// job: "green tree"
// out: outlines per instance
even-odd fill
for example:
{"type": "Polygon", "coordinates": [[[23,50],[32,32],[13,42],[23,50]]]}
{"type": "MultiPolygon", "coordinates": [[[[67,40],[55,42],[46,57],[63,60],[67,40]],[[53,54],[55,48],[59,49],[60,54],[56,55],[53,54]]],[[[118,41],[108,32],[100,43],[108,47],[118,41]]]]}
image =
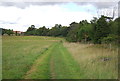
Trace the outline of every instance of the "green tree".
{"type": "Polygon", "coordinates": [[[49,30],[44,26],[40,29],[42,30],[41,33],[42,36],[47,36],[47,34],[49,30]]]}
{"type": "Polygon", "coordinates": [[[62,26],[59,24],[55,24],[54,28],[53,26],[51,30],[50,28],[49,35],[51,36],[55,36],[56,37],[61,35],[61,30],[62,26]]]}
{"type": "Polygon", "coordinates": [[[3,36],[6,32],[6,29],[3,29],[2,27],[2,34],[3,36]]]}
{"type": "Polygon", "coordinates": [[[107,21],[106,20],[105,16],[101,16],[101,18],[99,18],[95,27],[94,32],[95,32],[94,35],[94,43],[96,43],[101,44],[101,40],[105,37],[107,37],[110,32],[110,29],[107,21]]]}
{"type": "Polygon", "coordinates": [[[7,31],[6,29],[6,33],[10,36],[12,33],[13,35],[13,30],[8,29],[7,31]]]}
{"type": "Polygon", "coordinates": [[[77,42],[78,40],[78,35],[79,23],[73,22],[72,22],[69,27],[67,37],[66,39],[71,42],[77,42]]]}
{"type": "Polygon", "coordinates": [[[80,27],[78,31],[78,37],[79,41],[85,40],[83,41],[86,42],[90,40],[91,38],[92,29],[91,24],[86,21],[88,20],[84,20],[79,23],[80,25],[80,27]]]}
{"type": "Polygon", "coordinates": [[[28,28],[25,34],[28,35],[36,35],[37,33],[36,29],[34,25],[30,25],[32,26],[28,28]]]}
{"type": "Polygon", "coordinates": [[[68,29],[70,29],[66,26],[62,26],[64,27],[61,27],[60,32],[60,36],[62,37],[66,37],[68,33],[68,29]]]}

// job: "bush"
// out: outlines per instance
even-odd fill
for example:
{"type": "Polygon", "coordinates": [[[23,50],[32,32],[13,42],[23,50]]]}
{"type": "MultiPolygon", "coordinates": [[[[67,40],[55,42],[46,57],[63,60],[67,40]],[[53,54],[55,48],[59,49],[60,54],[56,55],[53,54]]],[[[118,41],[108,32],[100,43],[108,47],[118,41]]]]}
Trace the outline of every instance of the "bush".
{"type": "Polygon", "coordinates": [[[117,42],[118,36],[116,35],[110,34],[109,36],[105,37],[102,39],[102,43],[104,43],[108,44],[113,42],[117,42]]]}

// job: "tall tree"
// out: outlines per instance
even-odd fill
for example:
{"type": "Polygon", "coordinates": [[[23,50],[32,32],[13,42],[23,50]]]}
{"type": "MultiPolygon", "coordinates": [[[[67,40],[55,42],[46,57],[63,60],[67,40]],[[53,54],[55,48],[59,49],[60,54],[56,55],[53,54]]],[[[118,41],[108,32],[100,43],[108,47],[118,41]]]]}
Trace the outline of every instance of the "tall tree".
{"type": "Polygon", "coordinates": [[[107,37],[110,32],[110,27],[109,29],[108,22],[106,20],[105,16],[100,16],[102,17],[98,19],[97,24],[95,28],[95,29],[94,33],[95,31],[94,38],[94,43],[99,43],[100,44],[102,39],[105,37],[107,37]]]}
{"type": "Polygon", "coordinates": [[[81,23],[80,21],[80,27],[78,33],[78,35],[79,41],[85,40],[83,41],[86,42],[91,39],[91,37],[92,29],[91,24],[86,21],[82,21],[81,23]]]}
{"type": "Polygon", "coordinates": [[[78,40],[78,36],[77,38],[78,34],[79,24],[75,22],[72,22],[69,27],[68,34],[67,33],[67,38],[66,39],[71,42],[77,42],[78,40]]]}
{"type": "Polygon", "coordinates": [[[26,32],[26,35],[36,35],[37,33],[36,29],[34,25],[30,25],[32,26],[28,28],[26,32]]]}

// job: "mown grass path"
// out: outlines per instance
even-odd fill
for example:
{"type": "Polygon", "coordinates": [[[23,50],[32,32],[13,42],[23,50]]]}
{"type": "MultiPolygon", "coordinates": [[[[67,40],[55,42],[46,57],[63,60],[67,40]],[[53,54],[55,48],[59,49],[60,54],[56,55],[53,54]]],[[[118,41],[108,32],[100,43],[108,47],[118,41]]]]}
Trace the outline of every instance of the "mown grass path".
{"type": "Polygon", "coordinates": [[[41,57],[37,59],[29,71],[28,71],[24,77],[26,79],[80,79],[81,75],[81,74],[83,75],[80,71],[80,68],[77,62],[73,59],[71,55],[67,50],[62,44],[63,43],[55,43],[45,52],[44,52],[42,56],[39,56],[41,57]]]}
{"type": "Polygon", "coordinates": [[[41,56],[44,51],[46,51],[47,48],[56,42],[60,40],[58,39],[55,40],[55,38],[52,39],[51,37],[31,36],[3,36],[2,39],[3,40],[2,43],[2,78],[5,79],[23,79],[22,77],[25,75],[28,70],[30,70],[31,67],[36,59],[41,56]]]}

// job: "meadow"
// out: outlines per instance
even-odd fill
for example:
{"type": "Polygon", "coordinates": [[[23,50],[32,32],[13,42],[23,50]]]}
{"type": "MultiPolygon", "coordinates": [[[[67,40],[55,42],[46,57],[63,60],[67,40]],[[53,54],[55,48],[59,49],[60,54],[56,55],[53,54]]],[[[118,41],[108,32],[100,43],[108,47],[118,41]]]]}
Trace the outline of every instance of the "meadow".
{"type": "Polygon", "coordinates": [[[67,49],[68,47],[68,49],[74,58],[79,64],[79,65],[82,70],[84,78],[89,79],[117,79],[118,77],[118,48],[114,47],[116,48],[113,47],[112,49],[109,48],[109,44],[107,48],[102,45],[86,44],[69,43],[66,42],[65,41],[64,45],[67,49]]]}
{"type": "Polygon", "coordinates": [[[100,45],[86,44],[74,43],[70,43],[66,42],[63,38],[54,37],[34,36],[3,36],[2,39],[2,61],[3,59],[2,66],[2,78],[5,79],[117,79],[118,77],[118,70],[117,66],[118,60],[118,49],[116,48],[113,49],[105,48],[100,45]]]}
{"type": "Polygon", "coordinates": [[[3,64],[2,68],[3,70],[3,78],[8,79],[17,79],[22,78],[25,74],[30,68],[34,62],[42,53],[43,52],[47,50],[47,48],[55,42],[58,42],[55,40],[59,40],[59,38],[57,39],[56,37],[56,39],[49,37],[45,38],[47,37],[34,37],[30,36],[32,37],[27,36],[29,37],[23,37],[25,36],[21,37],[17,36],[19,37],[13,36],[3,36],[2,39],[3,39],[2,42],[3,45],[2,46],[3,56],[2,54],[3,64]]]}

